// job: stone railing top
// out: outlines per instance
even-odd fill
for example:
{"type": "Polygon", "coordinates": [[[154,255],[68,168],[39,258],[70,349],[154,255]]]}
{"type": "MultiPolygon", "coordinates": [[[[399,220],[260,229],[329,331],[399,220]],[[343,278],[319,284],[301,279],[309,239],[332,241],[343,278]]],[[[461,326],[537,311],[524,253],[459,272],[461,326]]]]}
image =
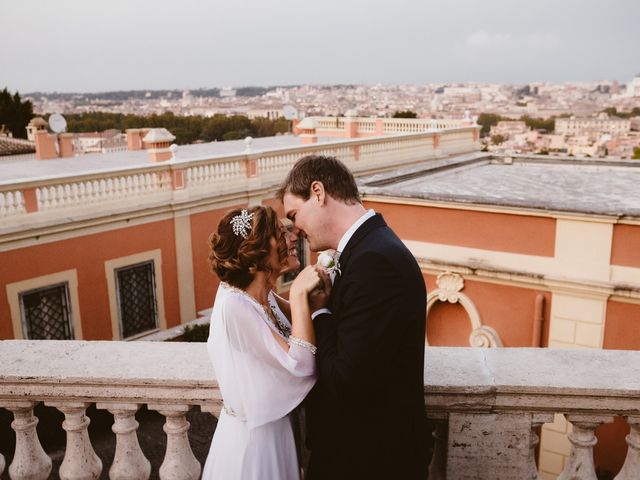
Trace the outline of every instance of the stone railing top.
{"type": "Polygon", "coordinates": [[[518,410],[536,412],[572,412],[585,413],[604,412],[622,415],[639,414],[640,404],[640,352],[591,349],[573,350],[526,348],[506,348],[490,349],[433,347],[428,349],[425,359],[425,398],[428,412],[463,410],[475,409],[485,411],[518,410]]]}
{"type": "Polygon", "coordinates": [[[640,351],[578,349],[574,350],[530,348],[504,348],[494,349],[439,347],[429,347],[425,359],[425,388],[429,391],[448,391],[485,392],[490,389],[500,393],[522,392],[527,393],[566,394],[600,396],[640,396],[640,351]]]}
{"type": "Polygon", "coordinates": [[[0,382],[30,383],[34,382],[53,383],[71,383],[134,384],[160,382],[175,385],[215,385],[214,373],[203,343],[169,342],[160,344],[153,342],[73,341],[4,340],[0,344],[0,382]]]}
{"type": "MultiPolygon", "coordinates": [[[[426,347],[424,375],[425,398],[429,412],[476,408],[482,410],[573,411],[585,412],[604,411],[622,414],[638,413],[640,409],[640,351],[503,348],[497,349],[426,347]]],[[[193,404],[212,405],[220,402],[220,395],[205,344],[197,343],[117,342],[105,341],[39,341],[7,340],[0,343],[0,399],[33,398],[39,400],[58,398],[91,399],[95,401],[180,401],[193,404]]]]}

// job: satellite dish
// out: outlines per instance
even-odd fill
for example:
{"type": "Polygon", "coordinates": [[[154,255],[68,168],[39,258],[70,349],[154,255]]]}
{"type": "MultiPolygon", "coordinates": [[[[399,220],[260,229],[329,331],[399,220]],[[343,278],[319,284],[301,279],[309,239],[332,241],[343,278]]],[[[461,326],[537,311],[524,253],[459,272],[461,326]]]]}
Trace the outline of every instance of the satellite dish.
{"type": "Polygon", "coordinates": [[[67,123],[63,116],[57,113],[53,113],[49,118],[48,122],[51,130],[56,133],[61,133],[65,131],[67,126],[67,123]]]}
{"type": "Polygon", "coordinates": [[[287,105],[283,107],[283,114],[285,119],[289,120],[293,120],[298,118],[298,112],[296,108],[291,105],[287,105]]]}

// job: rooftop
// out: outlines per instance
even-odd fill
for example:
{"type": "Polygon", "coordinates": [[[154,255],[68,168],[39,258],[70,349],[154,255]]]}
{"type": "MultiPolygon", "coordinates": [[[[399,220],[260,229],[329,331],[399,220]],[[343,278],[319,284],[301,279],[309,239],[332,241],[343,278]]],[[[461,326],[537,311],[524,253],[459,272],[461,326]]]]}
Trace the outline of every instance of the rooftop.
{"type": "Polygon", "coordinates": [[[425,199],[437,201],[520,207],[554,211],[563,211],[592,214],[639,217],[640,210],[640,161],[584,160],[520,156],[503,158],[484,153],[474,153],[443,160],[425,162],[389,173],[373,175],[359,179],[360,189],[364,194],[425,199]]]}
{"type": "MultiPolygon", "coordinates": [[[[0,184],[42,178],[64,177],[69,175],[101,173],[126,168],[144,167],[149,165],[149,153],[145,150],[137,151],[122,151],[106,153],[91,153],[75,157],[44,160],[4,157],[0,157],[0,184]]],[[[178,161],[187,160],[210,159],[237,154],[247,153],[247,146],[244,139],[179,146],[176,155],[178,161]]],[[[258,152],[289,147],[301,147],[300,137],[292,135],[277,136],[252,139],[250,152],[258,152]]],[[[335,143],[340,140],[333,138],[318,138],[318,143],[329,142],[335,143]]]]}

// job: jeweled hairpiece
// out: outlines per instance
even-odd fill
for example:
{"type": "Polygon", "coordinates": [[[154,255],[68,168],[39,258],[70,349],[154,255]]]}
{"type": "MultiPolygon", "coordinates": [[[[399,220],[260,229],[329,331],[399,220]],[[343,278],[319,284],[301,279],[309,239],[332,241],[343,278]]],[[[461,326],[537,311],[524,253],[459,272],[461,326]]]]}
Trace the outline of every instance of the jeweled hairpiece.
{"type": "Polygon", "coordinates": [[[248,232],[250,232],[252,227],[251,222],[254,216],[254,212],[249,214],[247,210],[243,209],[240,214],[233,217],[230,222],[233,229],[233,233],[237,236],[242,236],[245,240],[248,236],[248,232]]]}

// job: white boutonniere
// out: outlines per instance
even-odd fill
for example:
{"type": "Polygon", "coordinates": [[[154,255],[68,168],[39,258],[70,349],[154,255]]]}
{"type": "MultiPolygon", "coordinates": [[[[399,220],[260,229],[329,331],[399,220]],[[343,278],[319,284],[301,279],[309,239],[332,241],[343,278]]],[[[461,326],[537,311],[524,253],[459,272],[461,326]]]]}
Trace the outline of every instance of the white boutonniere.
{"type": "Polygon", "coordinates": [[[318,256],[318,264],[324,268],[327,273],[332,274],[340,275],[341,274],[339,261],[338,263],[339,254],[338,252],[330,253],[332,251],[323,251],[318,256]]]}

